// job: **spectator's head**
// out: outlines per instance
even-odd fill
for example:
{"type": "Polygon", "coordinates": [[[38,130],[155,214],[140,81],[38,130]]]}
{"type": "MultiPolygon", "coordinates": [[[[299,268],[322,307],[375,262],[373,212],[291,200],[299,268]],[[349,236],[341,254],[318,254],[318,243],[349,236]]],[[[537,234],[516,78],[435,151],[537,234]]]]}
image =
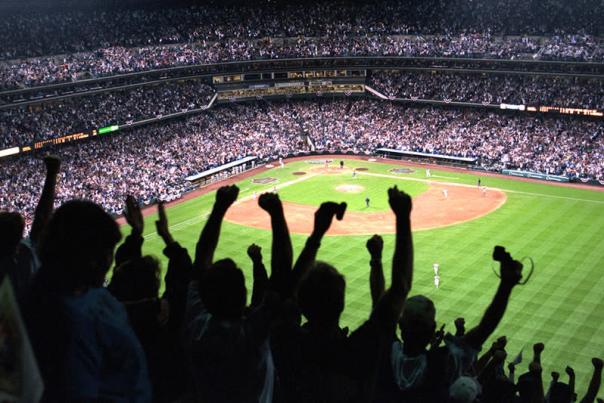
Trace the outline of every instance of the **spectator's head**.
{"type": "Polygon", "coordinates": [[[346,279],[332,266],[323,262],[316,262],[314,266],[307,274],[301,283],[298,292],[298,303],[303,314],[310,323],[320,326],[330,326],[338,323],[341,314],[344,308],[346,279]]]}
{"type": "Polygon", "coordinates": [[[426,297],[421,295],[417,295],[406,299],[405,306],[399,324],[401,332],[401,336],[406,350],[413,352],[418,352],[423,351],[432,339],[436,328],[435,315],[435,307],[432,301],[426,297]]]}
{"type": "Polygon", "coordinates": [[[216,317],[228,319],[235,319],[239,318],[243,315],[246,303],[247,292],[243,272],[238,268],[233,260],[229,259],[224,259],[216,262],[207,269],[204,274],[201,283],[201,293],[203,296],[203,300],[209,312],[216,317]]]}
{"type": "Polygon", "coordinates": [[[99,206],[89,201],[74,200],[67,202],[56,210],[49,221],[40,245],[39,253],[43,268],[46,274],[45,279],[61,292],[69,293],[81,288],[98,287],[102,285],[106,274],[112,264],[114,249],[121,237],[118,225],[113,218],[99,206]]]}
{"type": "Polygon", "coordinates": [[[150,256],[144,256],[126,261],[115,269],[110,283],[108,287],[109,291],[120,301],[139,301],[157,297],[160,285],[160,266],[158,260],[150,256]]]}
{"type": "Polygon", "coordinates": [[[449,388],[449,403],[470,403],[475,402],[477,398],[481,392],[481,386],[476,379],[471,377],[465,376],[460,376],[449,388]]]}
{"type": "Polygon", "coordinates": [[[25,222],[23,218],[20,214],[12,212],[0,212],[0,259],[8,256],[12,256],[16,251],[18,245],[22,238],[25,225],[25,222]]]}

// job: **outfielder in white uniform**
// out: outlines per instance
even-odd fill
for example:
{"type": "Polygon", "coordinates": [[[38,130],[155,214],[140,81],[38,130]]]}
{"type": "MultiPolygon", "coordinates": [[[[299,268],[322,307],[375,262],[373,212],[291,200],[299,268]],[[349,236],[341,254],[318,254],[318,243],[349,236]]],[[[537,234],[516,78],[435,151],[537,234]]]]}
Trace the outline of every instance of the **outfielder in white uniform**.
{"type": "Polygon", "coordinates": [[[434,275],[438,275],[439,273],[439,265],[438,263],[434,263],[433,265],[434,275]]]}
{"type": "Polygon", "coordinates": [[[438,289],[439,287],[440,281],[440,277],[439,275],[435,275],[434,278],[434,283],[436,288],[438,289]]]}

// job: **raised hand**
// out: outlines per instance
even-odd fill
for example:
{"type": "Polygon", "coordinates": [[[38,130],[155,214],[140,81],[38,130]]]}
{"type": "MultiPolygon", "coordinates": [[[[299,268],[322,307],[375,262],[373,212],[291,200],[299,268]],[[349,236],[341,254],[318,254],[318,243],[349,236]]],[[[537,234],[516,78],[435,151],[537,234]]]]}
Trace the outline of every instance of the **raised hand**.
{"type": "Polygon", "coordinates": [[[500,262],[500,274],[502,283],[508,286],[512,287],[518,284],[522,277],[522,271],[523,265],[519,261],[513,260],[509,252],[506,251],[504,247],[499,246],[495,246],[493,254],[493,259],[500,262]]]}
{"type": "Polygon", "coordinates": [[[315,235],[323,236],[328,230],[331,225],[334,215],[338,220],[342,220],[347,206],[346,203],[324,202],[315,213],[315,224],[314,231],[315,235]]]}
{"type": "Polygon", "coordinates": [[[261,247],[255,244],[251,244],[247,249],[247,253],[251,260],[254,262],[262,261],[262,258],[261,247]]]}
{"type": "Polygon", "coordinates": [[[565,369],[566,374],[570,377],[574,377],[575,375],[574,369],[572,367],[568,366],[565,369]]]}
{"type": "Polygon", "coordinates": [[[431,346],[432,349],[439,347],[443,340],[445,335],[445,324],[443,324],[434,334],[431,346]]]}
{"type": "Polygon", "coordinates": [[[48,173],[52,174],[56,174],[60,171],[61,160],[56,156],[49,155],[43,158],[43,160],[46,167],[48,173]]]}
{"type": "Polygon", "coordinates": [[[376,234],[371,237],[366,243],[367,250],[368,250],[372,258],[381,258],[383,249],[383,240],[381,236],[376,234]]]}
{"type": "Polygon", "coordinates": [[[164,202],[160,201],[157,206],[158,210],[158,219],[155,223],[156,225],[156,229],[159,235],[164,241],[166,245],[173,243],[173,239],[169,231],[167,216],[165,210],[164,202]]]}
{"type": "Polygon", "coordinates": [[[460,317],[455,319],[454,323],[456,330],[456,336],[463,336],[465,333],[465,319],[462,317],[460,317]]]}
{"type": "Polygon", "coordinates": [[[593,358],[592,359],[592,363],[595,369],[598,370],[602,370],[604,364],[602,359],[595,357],[593,358]]]}
{"type": "Polygon", "coordinates": [[[225,211],[235,202],[238,196],[239,192],[239,188],[235,185],[231,185],[229,186],[225,186],[218,189],[216,196],[215,206],[219,207],[225,211]]]}
{"type": "Polygon", "coordinates": [[[408,217],[411,211],[412,207],[412,202],[410,196],[404,192],[399,190],[397,186],[388,189],[389,203],[392,210],[397,217],[408,217]]]}
{"type": "Polygon", "coordinates": [[[272,193],[264,193],[259,196],[258,201],[259,206],[264,210],[271,215],[280,211],[282,211],[282,204],[279,198],[278,194],[272,193]]]}
{"type": "Polygon", "coordinates": [[[128,224],[131,226],[133,232],[138,234],[142,234],[144,227],[144,222],[142,213],[140,207],[132,195],[128,195],[126,199],[126,207],[124,211],[124,215],[128,224]]]}

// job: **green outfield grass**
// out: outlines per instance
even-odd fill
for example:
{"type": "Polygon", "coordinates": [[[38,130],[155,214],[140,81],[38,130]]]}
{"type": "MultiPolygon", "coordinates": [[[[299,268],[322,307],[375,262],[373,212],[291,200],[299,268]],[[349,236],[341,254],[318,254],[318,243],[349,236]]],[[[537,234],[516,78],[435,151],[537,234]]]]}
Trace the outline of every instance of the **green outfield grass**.
{"type": "MultiPolygon", "coordinates": [[[[504,190],[507,194],[507,202],[499,209],[478,219],[454,226],[414,233],[415,252],[415,274],[412,294],[425,294],[434,300],[437,308],[437,320],[453,331],[453,319],[464,316],[469,327],[475,326],[495,292],[498,280],[492,272],[491,252],[494,245],[505,245],[515,257],[531,256],[536,264],[535,273],[528,285],[515,288],[507,313],[494,336],[508,335],[510,359],[525,347],[524,362],[519,370],[524,371],[530,359],[532,343],[540,341],[546,344],[544,355],[544,375],[553,370],[562,371],[568,363],[575,367],[578,377],[578,392],[584,392],[592,367],[590,361],[592,356],[604,356],[604,274],[604,192],[517,181],[504,178],[482,177],[482,184],[504,190]],[[434,289],[432,265],[436,261],[441,266],[441,289],[434,289]]],[[[278,179],[279,192],[284,200],[316,206],[323,200],[346,201],[352,210],[365,211],[364,200],[367,194],[371,199],[371,211],[388,209],[386,189],[394,184],[416,196],[427,188],[424,169],[417,169],[411,174],[391,174],[390,169],[401,166],[346,160],[346,168],[367,167],[368,173],[385,175],[380,177],[363,175],[353,179],[350,173],[316,177],[291,175],[295,171],[308,171],[317,166],[302,162],[287,164],[285,168],[267,169],[254,177],[273,177],[278,179]],[[340,184],[360,184],[367,190],[357,194],[345,194],[334,190],[340,184]]],[[[368,317],[370,307],[368,255],[364,246],[367,237],[363,236],[326,237],[318,258],[333,264],[347,277],[346,308],[342,318],[342,325],[355,327],[368,317]]],[[[253,242],[262,246],[266,263],[270,257],[270,232],[225,222],[216,257],[231,257],[245,270],[250,291],[251,264],[246,255],[246,247],[253,242]]],[[[174,237],[192,253],[204,220],[213,202],[214,192],[171,207],[168,214],[174,237]]],[[[158,256],[166,267],[165,259],[161,253],[163,244],[156,234],[153,215],[146,218],[144,252],[158,256]]],[[[432,170],[431,180],[475,185],[478,175],[432,170]]],[[[252,184],[250,178],[240,182],[241,197],[272,189],[274,185],[252,184]]],[[[388,279],[394,235],[385,235],[385,273],[388,279]]],[[[295,253],[301,250],[305,236],[292,235],[295,253]]]]}

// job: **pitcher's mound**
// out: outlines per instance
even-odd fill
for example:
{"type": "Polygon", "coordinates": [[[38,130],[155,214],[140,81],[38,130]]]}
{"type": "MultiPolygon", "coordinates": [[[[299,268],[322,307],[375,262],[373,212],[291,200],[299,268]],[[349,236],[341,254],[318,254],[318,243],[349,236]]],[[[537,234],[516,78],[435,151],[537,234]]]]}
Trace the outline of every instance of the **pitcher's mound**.
{"type": "Polygon", "coordinates": [[[336,187],[336,190],[340,192],[349,193],[360,193],[364,191],[365,189],[364,187],[359,185],[354,185],[344,184],[336,187]]]}

